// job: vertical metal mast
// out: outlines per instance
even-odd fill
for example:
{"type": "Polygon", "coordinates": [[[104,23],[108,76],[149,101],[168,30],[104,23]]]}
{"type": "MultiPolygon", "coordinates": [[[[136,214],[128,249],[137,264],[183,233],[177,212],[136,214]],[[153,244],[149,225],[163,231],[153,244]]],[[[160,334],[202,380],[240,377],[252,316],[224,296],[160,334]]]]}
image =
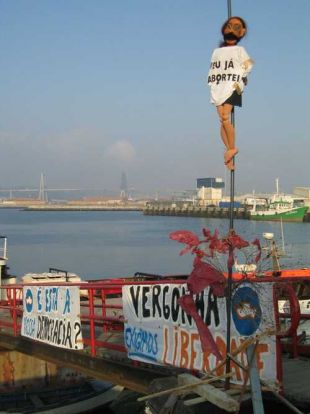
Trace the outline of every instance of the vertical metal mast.
{"type": "MultiPolygon", "coordinates": [[[[254,414],[264,414],[264,409],[259,375],[254,356],[255,350],[255,346],[253,345],[247,349],[247,353],[249,368],[249,374],[251,386],[251,391],[253,410],[254,414]]],[[[232,294],[232,265],[229,260],[228,272],[227,293],[226,301],[227,327],[226,350],[226,374],[231,373],[231,361],[229,356],[231,349],[230,343],[231,341],[231,334],[232,294]]],[[[230,180],[230,206],[229,215],[230,219],[229,226],[229,234],[234,233],[234,197],[235,171],[231,169],[230,180]]],[[[227,0],[228,18],[232,17],[231,4],[231,0],[227,0]]],[[[235,130],[235,126],[234,107],[231,114],[231,122],[235,130]]],[[[230,386],[230,380],[228,376],[225,381],[225,386],[227,390],[230,386]]],[[[230,247],[229,253],[232,254],[232,247],[230,247]]]]}
{"type": "MultiPolygon", "coordinates": [[[[228,356],[230,353],[231,329],[231,307],[232,285],[232,267],[230,264],[228,268],[227,295],[226,302],[227,328],[226,347],[226,374],[230,373],[231,369],[231,362],[228,356]]],[[[234,180],[235,176],[234,174],[234,170],[231,170],[230,175],[230,198],[229,221],[229,233],[233,232],[234,226],[234,180]]],[[[227,0],[228,18],[232,16],[231,0],[227,0]]],[[[234,128],[235,126],[234,107],[231,113],[231,121],[234,128]]],[[[226,388],[229,388],[230,382],[229,377],[227,377],[226,382],[226,388]]]]}
{"type": "Polygon", "coordinates": [[[229,19],[232,15],[231,0],[227,0],[228,17],[229,19]]]}
{"type": "MultiPolygon", "coordinates": [[[[234,170],[231,170],[230,177],[230,203],[229,220],[230,218],[229,227],[229,231],[233,230],[234,228],[234,208],[233,210],[234,204],[234,179],[235,177],[234,170]]],[[[227,0],[228,18],[232,17],[232,9],[231,0],[227,0]]],[[[235,121],[234,106],[231,113],[231,122],[234,128],[235,128],[235,121]]]]}

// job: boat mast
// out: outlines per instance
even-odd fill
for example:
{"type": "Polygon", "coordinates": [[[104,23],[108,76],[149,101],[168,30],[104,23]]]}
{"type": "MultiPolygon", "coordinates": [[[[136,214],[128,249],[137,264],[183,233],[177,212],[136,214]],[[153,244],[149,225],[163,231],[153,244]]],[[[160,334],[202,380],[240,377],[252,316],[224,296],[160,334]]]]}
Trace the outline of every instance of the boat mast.
{"type": "Polygon", "coordinates": [[[285,254],[285,245],[284,236],[283,223],[282,216],[281,219],[281,231],[282,247],[282,253],[285,254]]]}
{"type": "Polygon", "coordinates": [[[276,195],[279,196],[279,178],[276,178],[276,195]]]}
{"type": "Polygon", "coordinates": [[[255,212],[256,210],[256,206],[257,204],[256,199],[255,190],[253,190],[253,204],[252,211],[255,212]]]}

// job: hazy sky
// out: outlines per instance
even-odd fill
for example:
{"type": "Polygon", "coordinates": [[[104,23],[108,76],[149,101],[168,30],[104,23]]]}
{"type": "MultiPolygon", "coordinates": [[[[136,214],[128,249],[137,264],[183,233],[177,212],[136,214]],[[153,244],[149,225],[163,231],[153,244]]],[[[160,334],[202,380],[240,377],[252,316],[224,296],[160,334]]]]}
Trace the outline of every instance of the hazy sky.
{"type": "MultiPolygon", "coordinates": [[[[1,91],[0,96],[0,188],[15,185],[38,185],[41,171],[45,173],[49,187],[79,186],[119,189],[122,170],[127,173],[129,186],[144,191],[191,189],[195,187],[195,178],[207,176],[226,176],[222,158],[223,152],[215,108],[209,102],[209,90],[206,81],[212,50],[219,44],[221,25],[227,16],[227,0],[0,0],[1,91]]],[[[310,186],[309,157],[310,106],[308,99],[310,88],[310,0],[232,0],[232,14],[244,17],[249,25],[248,35],[241,43],[256,62],[243,98],[244,107],[236,112],[238,154],[235,191],[270,191],[274,189],[275,178],[280,177],[280,188],[290,192],[294,186],[310,186]]]]}

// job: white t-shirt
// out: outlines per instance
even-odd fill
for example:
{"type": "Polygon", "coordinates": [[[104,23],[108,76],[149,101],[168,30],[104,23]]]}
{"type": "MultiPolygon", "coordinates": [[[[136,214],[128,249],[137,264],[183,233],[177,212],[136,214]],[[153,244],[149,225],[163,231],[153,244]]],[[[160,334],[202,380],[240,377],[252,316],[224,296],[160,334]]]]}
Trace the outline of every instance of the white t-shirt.
{"type": "Polygon", "coordinates": [[[219,106],[229,98],[236,89],[241,93],[243,92],[244,85],[242,78],[247,76],[247,74],[252,70],[253,63],[246,51],[242,46],[226,46],[214,49],[211,59],[211,63],[208,78],[208,83],[211,88],[211,101],[215,106],[219,106]]]}

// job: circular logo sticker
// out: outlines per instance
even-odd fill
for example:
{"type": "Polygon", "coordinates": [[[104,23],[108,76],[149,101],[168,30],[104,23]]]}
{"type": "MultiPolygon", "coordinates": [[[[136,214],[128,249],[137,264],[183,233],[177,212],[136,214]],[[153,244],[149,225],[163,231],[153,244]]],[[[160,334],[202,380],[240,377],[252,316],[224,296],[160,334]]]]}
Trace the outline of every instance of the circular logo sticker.
{"type": "Polygon", "coordinates": [[[248,336],[253,334],[258,328],[260,324],[261,320],[262,313],[258,296],[256,292],[250,287],[240,287],[235,293],[232,299],[232,314],[234,323],[237,331],[242,335],[248,336]]]}
{"type": "Polygon", "coordinates": [[[26,293],[25,298],[26,309],[28,313],[32,312],[33,306],[33,297],[32,293],[30,289],[27,289],[26,293]]]}

